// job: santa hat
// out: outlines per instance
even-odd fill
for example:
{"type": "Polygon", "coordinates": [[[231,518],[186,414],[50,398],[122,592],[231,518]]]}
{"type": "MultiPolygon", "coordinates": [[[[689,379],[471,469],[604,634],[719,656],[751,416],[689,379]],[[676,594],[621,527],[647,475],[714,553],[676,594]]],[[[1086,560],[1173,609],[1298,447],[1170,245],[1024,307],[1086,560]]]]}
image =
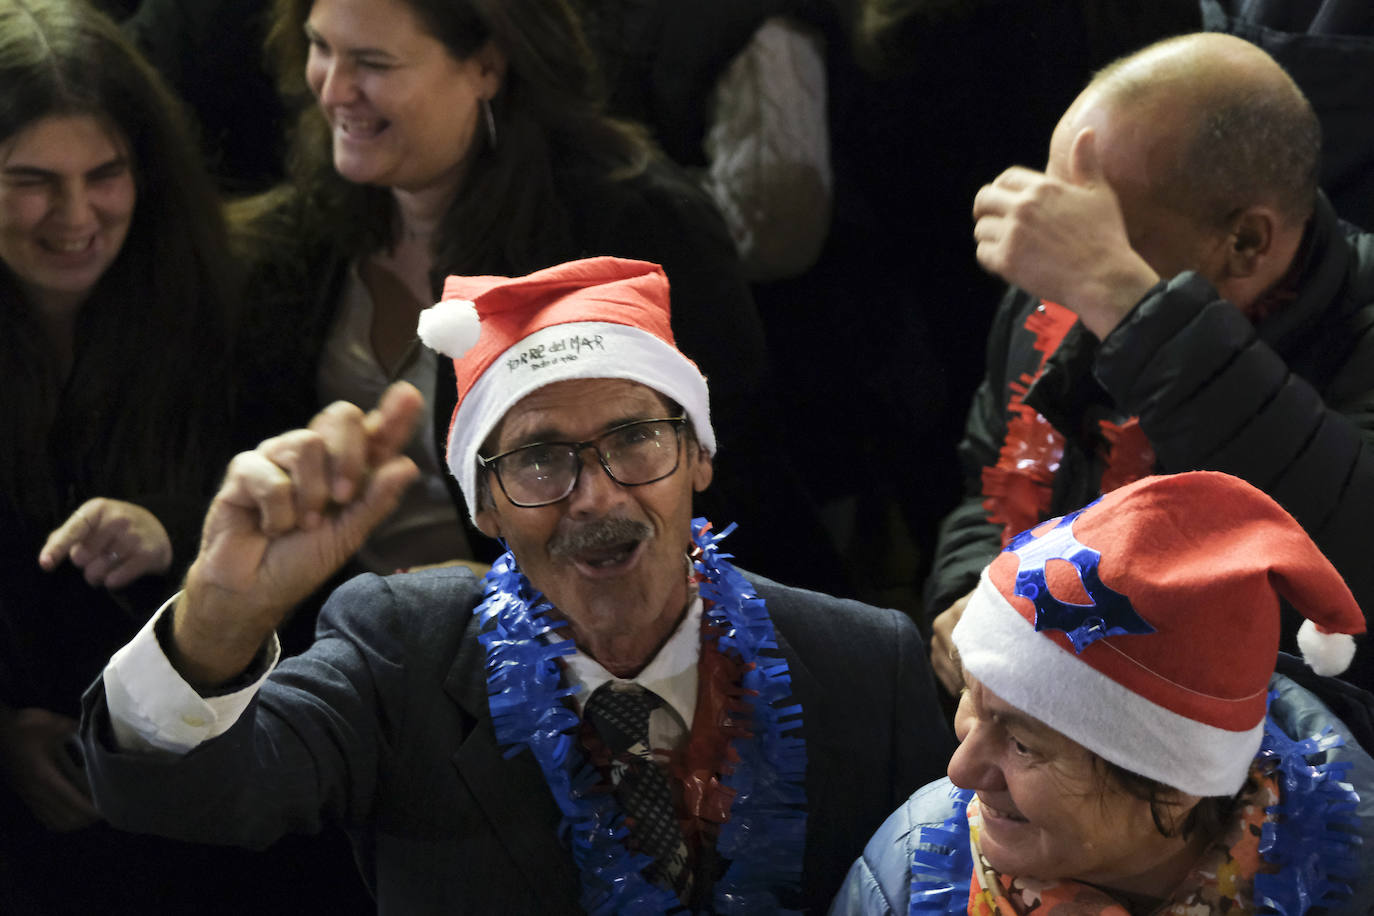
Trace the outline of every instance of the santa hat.
{"type": "Polygon", "coordinates": [[[1340,673],[1354,654],[1353,634],[1365,631],[1364,617],[1344,581],[1295,520],[1268,496],[1237,478],[1213,471],[1145,478],[1107,494],[1085,508],[1017,535],[987,568],[952,636],[965,670],[994,694],[1118,766],[1197,796],[1231,795],[1240,790],[1262,738],[1269,680],[1278,654],[1281,597],[1306,617],[1298,641],[1309,664],[1320,674],[1340,673]]]}
{"type": "Polygon", "coordinates": [[[645,385],[680,404],[691,421],[699,443],[712,455],[717,447],[710,422],[707,383],[695,364],[676,348],[670,324],[669,285],[662,268],[652,263],[608,257],[598,257],[561,264],[520,277],[447,277],[441,302],[420,314],[418,334],[425,344],[454,360],[459,398],[448,433],[448,466],[460,484],[471,514],[477,510],[476,457],[482,444],[512,406],[533,391],[561,380],[600,378],[628,379],[645,385]]]}

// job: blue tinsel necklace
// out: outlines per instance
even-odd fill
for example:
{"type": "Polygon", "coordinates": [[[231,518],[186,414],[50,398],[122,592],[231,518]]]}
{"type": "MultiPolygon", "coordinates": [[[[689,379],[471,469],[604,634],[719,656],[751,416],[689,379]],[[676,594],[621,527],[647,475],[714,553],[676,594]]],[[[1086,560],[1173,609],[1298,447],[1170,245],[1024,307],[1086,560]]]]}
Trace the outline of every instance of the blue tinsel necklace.
{"type": "MultiPolygon", "coordinates": [[[[574,650],[571,641],[546,642],[543,636],[563,623],[552,617],[553,606],[530,586],[508,551],[496,561],[484,581],[486,598],[474,611],[481,623],[481,641],[486,649],[489,701],[495,735],[509,757],[530,749],[563,816],[559,834],[569,837],[573,858],[582,875],[582,907],[590,914],[657,914],[683,910],[675,894],[644,879],[640,871],[649,860],[625,847],[624,814],[612,794],[592,791],[600,777],[577,743],[581,720],[563,700],[574,690],[564,686],[556,658],[574,650]]],[[[708,622],[723,631],[717,649],[745,665],[742,683],[750,713],[747,732],[729,742],[739,760],[721,782],[735,792],[728,821],[721,827],[715,850],[731,864],[712,890],[715,913],[780,913],[776,892],[799,883],[805,835],[805,750],[802,738],[787,735],[801,725],[801,706],[790,704],[790,681],[785,660],[762,651],[778,649],[764,601],[718,549],[718,542],[733,530],[733,524],[716,536],[703,518],[692,522],[693,559],[708,622]]]]}
{"type": "MultiPolygon", "coordinates": [[[[1359,797],[1345,780],[1349,762],[1309,763],[1308,758],[1342,745],[1345,740],[1328,725],[1321,733],[1301,740],[1290,739],[1272,717],[1267,717],[1257,763],[1275,768],[1283,791],[1280,804],[1267,810],[1275,817],[1265,825],[1259,848],[1262,857],[1275,871],[1254,876],[1254,902],[1259,911],[1284,916],[1302,916],[1311,905],[1335,905],[1350,895],[1349,878],[1359,873],[1355,847],[1360,843],[1354,812],[1359,797]]],[[[950,787],[950,815],[941,825],[920,825],[911,861],[909,916],[965,916],[973,867],[965,811],[974,791],[950,787]]]]}

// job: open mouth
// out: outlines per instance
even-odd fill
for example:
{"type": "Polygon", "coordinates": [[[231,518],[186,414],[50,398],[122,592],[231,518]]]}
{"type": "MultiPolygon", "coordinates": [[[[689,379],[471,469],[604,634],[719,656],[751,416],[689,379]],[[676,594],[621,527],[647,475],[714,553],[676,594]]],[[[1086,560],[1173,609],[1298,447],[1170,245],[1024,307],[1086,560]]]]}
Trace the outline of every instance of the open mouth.
{"type": "Polygon", "coordinates": [[[985,819],[990,819],[1022,823],[1028,822],[1025,817],[997,808],[980,797],[980,808],[985,819]]]}
{"type": "Polygon", "coordinates": [[[94,244],[95,236],[91,235],[76,239],[69,240],[53,239],[44,239],[40,241],[41,247],[51,253],[62,255],[77,255],[82,254],[90,250],[94,244]]]}
{"type": "Polygon", "coordinates": [[[570,556],[574,563],[584,574],[595,576],[616,575],[631,568],[639,556],[643,541],[634,540],[615,543],[579,551],[570,556]]]}
{"type": "Polygon", "coordinates": [[[625,562],[637,548],[640,542],[636,541],[627,541],[622,543],[609,545],[599,549],[586,551],[576,558],[578,562],[596,569],[605,569],[625,562]]]}
{"type": "Polygon", "coordinates": [[[373,139],[382,133],[390,123],[384,119],[376,118],[344,117],[338,117],[335,121],[336,129],[348,139],[358,141],[364,141],[373,139]]]}
{"type": "Polygon", "coordinates": [[[621,518],[610,518],[592,522],[562,533],[550,542],[550,551],[553,556],[571,562],[582,574],[595,577],[617,575],[633,567],[643,553],[652,531],[646,524],[621,518]]]}

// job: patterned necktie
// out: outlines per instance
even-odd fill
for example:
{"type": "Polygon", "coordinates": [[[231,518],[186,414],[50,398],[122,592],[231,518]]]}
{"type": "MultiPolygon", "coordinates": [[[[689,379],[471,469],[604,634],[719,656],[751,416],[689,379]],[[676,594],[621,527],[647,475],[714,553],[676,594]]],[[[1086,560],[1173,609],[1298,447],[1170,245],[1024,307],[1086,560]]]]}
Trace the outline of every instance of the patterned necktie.
{"type": "Polygon", "coordinates": [[[630,821],[629,828],[632,846],[655,860],[645,871],[649,880],[676,891],[682,900],[689,891],[691,872],[688,866],[686,848],[672,802],[672,794],[666,773],[653,761],[648,726],[651,711],[663,703],[661,698],[637,685],[612,684],[608,682],[596,690],[586,704],[584,714],[612,755],[611,776],[616,795],[630,821]]]}

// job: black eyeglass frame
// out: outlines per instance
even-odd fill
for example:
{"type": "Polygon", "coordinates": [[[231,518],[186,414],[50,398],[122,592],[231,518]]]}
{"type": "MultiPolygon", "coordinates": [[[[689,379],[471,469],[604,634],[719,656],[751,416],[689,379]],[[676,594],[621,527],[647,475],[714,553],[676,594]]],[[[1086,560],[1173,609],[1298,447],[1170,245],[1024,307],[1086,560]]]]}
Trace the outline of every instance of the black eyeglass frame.
{"type": "Polygon", "coordinates": [[[647,418],[628,422],[607,429],[593,439],[578,442],[554,440],[528,443],[488,457],[476,455],[479,467],[493,474],[506,498],[512,505],[522,508],[539,508],[559,502],[571,495],[575,490],[585,463],[580,458],[581,453],[588,448],[594,449],[599,464],[611,480],[624,487],[638,487],[658,482],[672,476],[681,465],[682,447],[682,428],[687,424],[687,416],[681,415],[676,417],[647,418]],[[649,480],[632,483],[621,481],[611,469],[604,454],[597,443],[606,437],[629,428],[650,423],[670,423],[675,435],[674,463],[668,471],[649,480]],[[563,494],[553,499],[531,503],[516,501],[507,491],[500,469],[500,461],[513,454],[533,447],[568,446],[578,459],[571,483],[563,494]]]}

